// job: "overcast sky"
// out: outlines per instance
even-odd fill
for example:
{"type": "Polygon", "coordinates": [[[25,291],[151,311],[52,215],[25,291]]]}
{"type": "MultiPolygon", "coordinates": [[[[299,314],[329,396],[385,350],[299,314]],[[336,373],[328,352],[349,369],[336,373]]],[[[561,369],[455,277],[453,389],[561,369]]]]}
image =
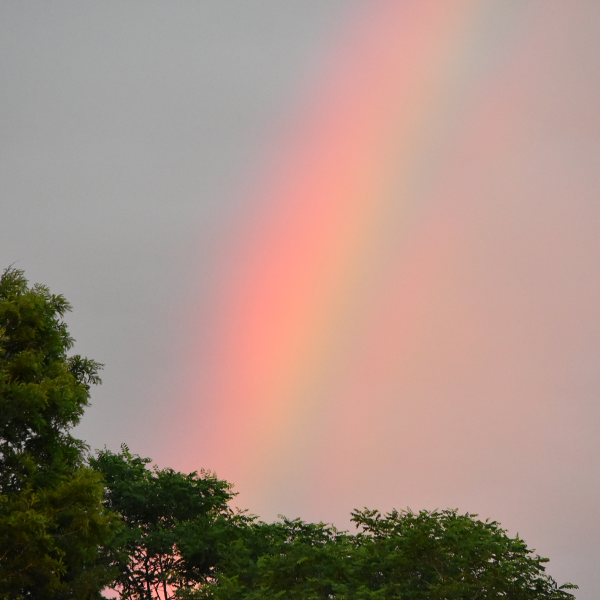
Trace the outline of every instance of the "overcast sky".
{"type": "Polygon", "coordinates": [[[144,431],[155,419],[156,405],[170,401],[156,392],[175,357],[165,351],[177,336],[177,303],[202,286],[202,278],[211,268],[211,243],[222,221],[238,210],[242,199],[234,194],[260,161],[259,153],[316,67],[320,56],[351,2],[280,1],[252,2],[4,2],[0,4],[1,134],[0,139],[3,216],[0,220],[0,254],[4,263],[24,269],[31,282],[41,282],[67,297],[76,308],[68,321],[79,351],[105,363],[104,386],[96,391],[81,432],[94,447],[115,446],[126,440],[141,453],[156,454],[144,431]]]}

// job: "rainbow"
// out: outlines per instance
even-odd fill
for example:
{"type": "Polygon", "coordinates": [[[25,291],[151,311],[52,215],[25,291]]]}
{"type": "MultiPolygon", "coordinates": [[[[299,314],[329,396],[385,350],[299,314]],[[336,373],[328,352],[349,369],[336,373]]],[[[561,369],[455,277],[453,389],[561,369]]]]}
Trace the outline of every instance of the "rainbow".
{"type": "MultiPolygon", "coordinates": [[[[365,3],[353,15],[330,56],[324,58],[319,77],[285,127],[253,185],[242,191],[248,210],[230,225],[218,254],[220,276],[200,317],[192,309],[189,319],[202,331],[197,334],[179,418],[195,431],[185,449],[191,466],[206,465],[236,484],[244,499],[239,502],[262,514],[270,510],[269,498],[292,476],[313,492],[336,472],[341,480],[354,477],[364,448],[391,437],[401,428],[403,407],[397,389],[418,367],[412,357],[428,327],[427,315],[444,279],[462,259],[457,243],[466,219],[453,185],[457,165],[484,144],[495,112],[492,102],[514,57],[506,46],[506,29],[530,18],[525,5],[479,1],[385,0],[365,3]]],[[[299,483],[288,495],[303,494],[299,483]]],[[[460,339],[450,351],[460,351],[460,339]]]]}

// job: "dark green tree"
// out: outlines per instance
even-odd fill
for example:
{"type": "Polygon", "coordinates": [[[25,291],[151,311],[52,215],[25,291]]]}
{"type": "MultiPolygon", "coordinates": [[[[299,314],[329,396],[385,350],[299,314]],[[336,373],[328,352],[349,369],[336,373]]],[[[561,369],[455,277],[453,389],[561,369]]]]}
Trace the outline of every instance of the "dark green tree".
{"type": "Polygon", "coordinates": [[[306,523],[298,519],[290,520],[283,517],[281,522],[265,523],[248,518],[245,523],[238,525],[237,535],[227,540],[221,540],[228,545],[220,548],[221,557],[212,583],[208,584],[197,594],[197,598],[221,600],[258,600],[280,598],[292,600],[310,600],[320,598],[345,598],[348,587],[346,583],[349,571],[353,548],[352,537],[325,523],[306,523]]]}
{"type": "Polygon", "coordinates": [[[0,278],[0,598],[90,599],[100,597],[100,591],[111,577],[106,568],[98,563],[99,549],[112,535],[116,520],[105,512],[102,502],[103,486],[100,475],[85,465],[85,444],[70,434],[70,429],[78,423],[89,400],[90,385],[101,383],[97,372],[102,365],[76,355],[66,356],[74,343],[62,318],[71,308],[62,295],[52,295],[46,287],[37,284],[30,288],[21,270],[8,268],[0,278]]]}
{"type": "Polygon", "coordinates": [[[544,564],[549,560],[535,555],[518,536],[510,538],[497,522],[483,521],[470,514],[461,515],[455,510],[431,511],[393,511],[383,516],[378,510],[365,510],[352,512],[352,519],[363,531],[356,536],[356,551],[353,576],[360,585],[356,590],[356,598],[392,598],[418,600],[461,600],[465,598],[493,600],[566,600],[573,597],[566,589],[577,588],[570,583],[559,587],[545,572],[544,564]]]}
{"type": "Polygon", "coordinates": [[[233,496],[230,484],[205,471],[186,474],[169,469],[147,468],[150,459],[131,454],[125,444],[120,453],[115,454],[107,450],[101,451],[91,462],[92,466],[102,474],[106,482],[106,507],[122,516],[124,527],[115,538],[108,552],[111,562],[118,574],[111,587],[117,591],[122,599],[143,600],[176,598],[196,588],[210,578],[219,560],[219,546],[232,536],[239,519],[226,504],[233,496]]]}
{"type": "Polygon", "coordinates": [[[353,512],[353,519],[361,531],[356,535],[339,532],[332,527],[287,520],[270,525],[258,522],[248,524],[246,534],[234,539],[221,552],[222,556],[213,582],[198,592],[196,597],[217,600],[273,600],[283,598],[291,600],[465,600],[568,600],[574,598],[566,589],[577,587],[567,583],[561,587],[543,571],[547,559],[534,555],[520,538],[509,538],[497,523],[478,520],[475,515],[461,515],[454,511],[393,512],[383,515],[377,511],[364,510],[353,512]]]}

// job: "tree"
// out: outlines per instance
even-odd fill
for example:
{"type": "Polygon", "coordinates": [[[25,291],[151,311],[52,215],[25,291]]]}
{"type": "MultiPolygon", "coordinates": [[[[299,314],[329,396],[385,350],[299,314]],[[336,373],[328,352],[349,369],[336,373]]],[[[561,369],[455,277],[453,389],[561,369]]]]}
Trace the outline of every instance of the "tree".
{"type": "Polygon", "coordinates": [[[346,598],[349,587],[345,584],[351,567],[353,537],[338,531],[335,527],[322,523],[314,524],[282,517],[282,521],[269,524],[250,518],[239,527],[238,535],[229,540],[227,546],[220,549],[221,557],[213,581],[200,590],[196,597],[204,599],[225,600],[264,600],[284,598],[288,600],[310,600],[324,598],[346,598]]]}
{"type": "Polygon", "coordinates": [[[99,452],[91,464],[106,480],[106,508],[121,515],[124,525],[121,531],[114,539],[108,553],[111,563],[118,573],[111,587],[119,592],[121,598],[135,600],[168,599],[182,596],[187,591],[195,589],[212,575],[219,558],[218,544],[232,532],[237,518],[226,504],[233,496],[230,484],[205,471],[184,474],[171,469],[145,468],[151,459],[132,455],[126,445],[122,445],[122,452],[115,454],[107,450],[99,452]]]}
{"type": "Polygon", "coordinates": [[[430,511],[393,511],[383,516],[378,510],[365,510],[352,512],[352,519],[363,531],[357,535],[355,573],[361,585],[358,589],[361,598],[386,598],[439,600],[472,598],[524,600],[566,600],[574,596],[563,590],[577,587],[567,583],[559,588],[554,580],[544,572],[544,564],[549,560],[535,555],[519,537],[510,538],[497,522],[482,521],[469,514],[460,515],[456,510],[430,511]]]}
{"type": "Polygon", "coordinates": [[[69,430],[78,423],[89,400],[90,385],[101,383],[98,374],[101,365],[78,355],[67,357],[73,343],[62,317],[72,308],[62,295],[51,295],[46,287],[37,284],[30,288],[21,270],[7,268],[0,278],[0,597],[13,599],[24,598],[98,598],[110,574],[98,563],[99,547],[109,539],[117,521],[105,512],[102,503],[103,486],[99,474],[85,466],[86,444],[70,435],[69,430]]]}
{"type": "Polygon", "coordinates": [[[330,526],[286,519],[269,525],[227,507],[233,496],[231,485],[207,471],[184,474],[170,469],[146,468],[150,460],[131,454],[125,444],[118,455],[105,450],[88,459],[86,445],[69,434],[88,404],[91,385],[99,383],[99,364],[77,355],[67,356],[74,343],[62,318],[71,307],[64,298],[39,285],[29,288],[23,272],[9,267],[0,278],[0,600],[99,600],[106,584],[118,591],[122,600],[276,600],[465,600],[573,600],[571,583],[560,586],[544,572],[547,559],[535,555],[518,536],[512,539],[498,524],[455,511],[393,511],[386,514],[366,509],[351,513],[359,532],[354,536],[330,526]]]}
{"type": "Polygon", "coordinates": [[[368,509],[353,512],[353,520],[362,531],[353,536],[321,523],[317,525],[287,520],[277,524],[253,523],[248,528],[249,535],[236,539],[224,550],[213,584],[205,586],[196,597],[217,600],[272,600],[281,598],[304,600],[336,599],[341,600],[461,600],[466,598],[493,600],[566,600],[574,598],[566,589],[577,587],[570,584],[559,587],[553,579],[544,573],[545,559],[533,554],[519,537],[510,539],[497,523],[478,520],[475,515],[461,515],[452,510],[414,513],[410,511],[393,511],[385,515],[368,509]]]}

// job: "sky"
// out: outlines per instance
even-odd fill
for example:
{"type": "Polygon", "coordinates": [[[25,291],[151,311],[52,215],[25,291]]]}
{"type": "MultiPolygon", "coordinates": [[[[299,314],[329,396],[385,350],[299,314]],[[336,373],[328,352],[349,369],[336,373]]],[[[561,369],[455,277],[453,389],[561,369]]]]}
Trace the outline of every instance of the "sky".
{"type": "Polygon", "coordinates": [[[131,451],[178,470],[210,469],[235,484],[237,505],[269,521],[281,514],[348,527],[353,508],[454,508],[496,520],[550,560],[549,571],[558,581],[579,583],[578,600],[592,600],[600,587],[600,522],[596,508],[600,492],[600,205],[600,4],[592,1],[532,0],[315,0],[32,2],[0,3],[0,258],[73,303],[68,321],[78,352],[105,364],[103,382],[75,433],[93,448],[129,446],[131,451]]]}

